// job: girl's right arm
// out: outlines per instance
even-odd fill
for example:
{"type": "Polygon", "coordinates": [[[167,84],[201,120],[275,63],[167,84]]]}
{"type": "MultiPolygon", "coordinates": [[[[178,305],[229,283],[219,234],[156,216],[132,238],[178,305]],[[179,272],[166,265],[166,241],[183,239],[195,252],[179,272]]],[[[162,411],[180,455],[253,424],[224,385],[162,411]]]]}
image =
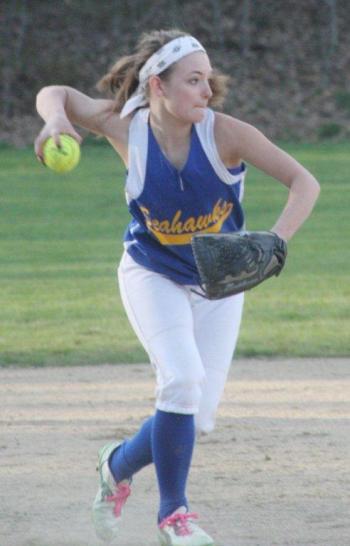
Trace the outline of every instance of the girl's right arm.
{"type": "Polygon", "coordinates": [[[38,93],[36,103],[37,111],[46,123],[35,141],[35,152],[39,160],[43,162],[43,146],[46,140],[51,136],[59,146],[59,135],[62,133],[69,134],[81,144],[82,137],[75,131],[73,124],[78,125],[96,134],[106,137],[122,156],[126,153],[127,146],[128,118],[120,120],[119,115],[113,111],[114,102],[112,100],[94,99],[68,86],[50,86],[44,88],[38,93]]]}

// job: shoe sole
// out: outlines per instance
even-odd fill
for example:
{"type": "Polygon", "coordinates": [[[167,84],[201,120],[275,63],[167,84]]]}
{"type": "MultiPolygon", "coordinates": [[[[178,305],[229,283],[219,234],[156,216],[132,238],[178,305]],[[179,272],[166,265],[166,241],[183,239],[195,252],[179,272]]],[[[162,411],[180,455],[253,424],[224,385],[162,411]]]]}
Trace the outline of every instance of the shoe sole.
{"type": "MultiPolygon", "coordinates": [[[[171,542],[169,542],[167,538],[160,534],[158,534],[159,542],[160,542],[160,546],[172,546],[171,542]]],[[[202,546],[215,546],[215,543],[211,541],[212,542],[208,542],[205,544],[200,545],[202,546]]]]}

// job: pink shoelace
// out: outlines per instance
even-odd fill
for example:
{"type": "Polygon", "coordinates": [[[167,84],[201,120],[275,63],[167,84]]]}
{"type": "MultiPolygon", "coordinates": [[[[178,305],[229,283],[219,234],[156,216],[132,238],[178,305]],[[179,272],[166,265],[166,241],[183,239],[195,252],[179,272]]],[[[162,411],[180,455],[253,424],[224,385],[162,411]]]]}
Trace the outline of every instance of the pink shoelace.
{"type": "Polygon", "coordinates": [[[166,526],[170,526],[174,527],[175,533],[179,536],[191,535],[191,531],[188,525],[188,519],[194,519],[198,518],[198,514],[194,513],[186,513],[184,514],[180,513],[176,513],[166,517],[160,524],[159,526],[162,530],[166,526]]]}
{"type": "Polygon", "coordinates": [[[131,492],[130,486],[125,483],[117,484],[115,493],[112,495],[106,497],[106,501],[115,503],[113,511],[116,517],[118,517],[121,515],[121,511],[127,499],[131,492]]]}

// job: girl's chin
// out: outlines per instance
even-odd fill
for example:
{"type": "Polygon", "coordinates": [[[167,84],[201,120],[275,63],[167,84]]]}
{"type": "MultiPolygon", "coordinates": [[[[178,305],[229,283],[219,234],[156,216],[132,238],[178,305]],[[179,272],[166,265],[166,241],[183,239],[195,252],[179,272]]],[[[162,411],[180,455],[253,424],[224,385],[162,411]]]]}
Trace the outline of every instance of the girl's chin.
{"type": "Polygon", "coordinates": [[[204,108],[195,107],[188,111],[184,112],[177,112],[173,114],[174,116],[175,117],[183,122],[188,123],[197,123],[203,120],[204,118],[206,109],[204,108]]]}
{"type": "Polygon", "coordinates": [[[206,109],[204,108],[195,107],[192,111],[188,113],[187,118],[189,122],[196,123],[202,121],[204,118],[206,109]]]}
{"type": "Polygon", "coordinates": [[[199,122],[203,120],[205,116],[205,108],[196,108],[194,113],[193,116],[193,122],[199,122]]]}

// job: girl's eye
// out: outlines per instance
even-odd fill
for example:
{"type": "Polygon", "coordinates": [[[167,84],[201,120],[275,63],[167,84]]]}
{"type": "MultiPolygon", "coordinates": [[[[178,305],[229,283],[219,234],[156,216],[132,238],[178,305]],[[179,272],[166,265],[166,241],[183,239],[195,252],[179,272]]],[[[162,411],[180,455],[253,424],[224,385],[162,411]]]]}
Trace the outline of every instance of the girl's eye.
{"type": "Polygon", "coordinates": [[[195,84],[200,80],[197,78],[192,78],[190,81],[191,84],[195,84]]]}

